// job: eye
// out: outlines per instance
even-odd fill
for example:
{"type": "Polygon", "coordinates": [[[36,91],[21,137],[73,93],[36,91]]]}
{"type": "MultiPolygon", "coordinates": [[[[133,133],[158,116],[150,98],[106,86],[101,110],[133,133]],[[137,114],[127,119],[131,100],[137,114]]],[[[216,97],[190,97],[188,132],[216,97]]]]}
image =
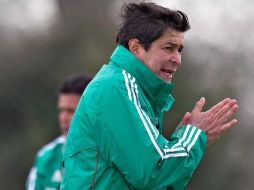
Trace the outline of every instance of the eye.
{"type": "Polygon", "coordinates": [[[171,46],[167,46],[163,48],[166,50],[172,50],[173,47],[171,46]]]}
{"type": "Polygon", "coordinates": [[[183,48],[179,48],[178,51],[180,53],[184,52],[183,51],[183,48]]]}

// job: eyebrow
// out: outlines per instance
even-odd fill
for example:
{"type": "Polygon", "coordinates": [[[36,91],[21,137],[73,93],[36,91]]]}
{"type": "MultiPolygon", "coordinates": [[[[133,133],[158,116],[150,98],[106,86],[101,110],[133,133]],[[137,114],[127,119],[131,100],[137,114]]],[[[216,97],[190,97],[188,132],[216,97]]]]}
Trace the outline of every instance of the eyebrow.
{"type": "MultiPolygon", "coordinates": [[[[175,43],[171,42],[166,42],[166,44],[168,44],[174,47],[178,47],[179,45],[175,43]]],[[[184,47],[184,45],[182,44],[180,44],[180,49],[183,49],[184,47]]]]}

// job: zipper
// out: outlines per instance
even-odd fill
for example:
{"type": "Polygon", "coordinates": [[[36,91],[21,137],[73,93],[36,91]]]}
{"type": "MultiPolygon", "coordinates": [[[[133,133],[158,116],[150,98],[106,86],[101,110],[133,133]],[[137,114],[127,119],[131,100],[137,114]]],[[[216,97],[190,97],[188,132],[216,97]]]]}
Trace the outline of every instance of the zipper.
{"type": "Polygon", "coordinates": [[[92,190],[94,186],[95,178],[97,173],[98,165],[98,161],[99,157],[98,146],[96,149],[96,167],[95,168],[93,177],[92,182],[90,188],[90,190],[92,190]]]}

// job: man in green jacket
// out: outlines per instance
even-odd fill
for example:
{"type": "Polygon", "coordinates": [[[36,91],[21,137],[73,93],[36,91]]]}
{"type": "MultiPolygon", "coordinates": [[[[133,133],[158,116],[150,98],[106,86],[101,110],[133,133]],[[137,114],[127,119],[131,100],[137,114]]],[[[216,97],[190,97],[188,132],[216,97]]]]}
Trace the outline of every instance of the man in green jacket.
{"type": "Polygon", "coordinates": [[[58,137],[54,140],[48,144],[42,147],[37,153],[34,165],[30,171],[29,175],[26,182],[26,189],[29,190],[55,190],[59,189],[62,177],[62,168],[63,148],[65,141],[66,136],[69,129],[71,120],[77,105],[82,94],[84,90],[88,84],[91,80],[91,78],[81,75],[77,75],[67,79],[60,87],[58,91],[58,100],[57,104],[59,120],[59,124],[61,131],[62,135],[58,137]]]}
{"type": "Polygon", "coordinates": [[[123,19],[117,38],[117,46],[111,57],[108,65],[104,65],[87,88],[82,96],[74,115],[64,152],[64,175],[60,190],[70,190],[93,189],[99,190],[160,189],[169,189],[180,190],[184,189],[201,159],[208,144],[217,139],[222,132],[236,124],[237,120],[227,121],[238,108],[236,100],[226,98],[205,112],[201,112],[206,100],[202,97],[197,103],[191,113],[186,113],[176,130],[168,140],[162,136],[162,120],[163,112],[168,111],[174,101],[170,93],[173,87],[171,81],[181,63],[181,53],[183,48],[184,32],[190,28],[187,16],[183,12],[171,10],[151,3],[132,3],[124,6],[122,15],[123,19]]]}

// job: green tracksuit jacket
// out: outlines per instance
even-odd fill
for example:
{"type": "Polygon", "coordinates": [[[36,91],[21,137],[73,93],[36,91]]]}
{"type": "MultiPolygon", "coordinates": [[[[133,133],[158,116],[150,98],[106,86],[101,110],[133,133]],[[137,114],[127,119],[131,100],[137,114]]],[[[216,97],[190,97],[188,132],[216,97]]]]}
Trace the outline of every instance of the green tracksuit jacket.
{"type": "Polygon", "coordinates": [[[26,183],[26,190],[58,190],[60,187],[60,185],[62,177],[62,165],[63,151],[63,147],[65,142],[65,138],[64,136],[60,136],[47,145],[43,146],[37,154],[34,165],[30,171],[26,183]]]}
{"type": "Polygon", "coordinates": [[[67,139],[66,146],[64,152],[64,174],[61,186],[61,190],[70,190],[93,189],[100,190],[157,189],[166,189],[166,187],[176,190],[182,190],[186,186],[203,155],[206,145],[207,138],[204,132],[193,126],[189,125],[179,127],[172,135],[169,141],[162,136],[162,115],[164,111],[168,111],[174,100],[170,94],[172,88],[172,84],[168,84],[160,79],[133,55],[130,51],[119,45],[112,55],[109,64],[103,66],[94,79],[88,86],[82,96],[73,118],[67,139]]]}

